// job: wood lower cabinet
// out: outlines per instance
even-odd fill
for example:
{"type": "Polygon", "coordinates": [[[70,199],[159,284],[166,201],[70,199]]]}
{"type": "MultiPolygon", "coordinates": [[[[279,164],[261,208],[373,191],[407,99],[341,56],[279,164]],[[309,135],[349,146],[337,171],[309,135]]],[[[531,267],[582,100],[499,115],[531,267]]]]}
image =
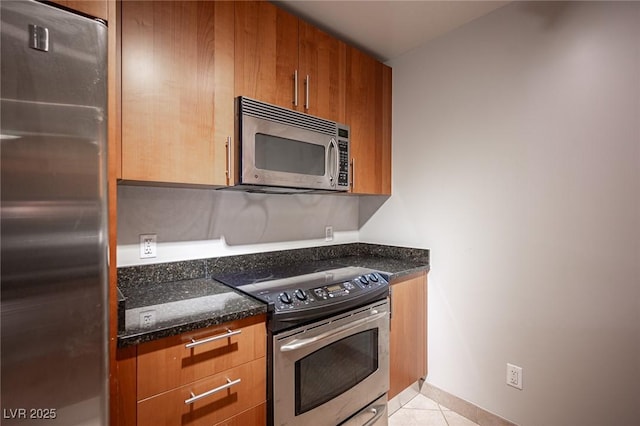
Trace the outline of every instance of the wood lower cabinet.
{"type": "Polygon", "coordinates": [[[185,384],[221,371],[227,370],[265,356],[266,344],[264,323],[249,324],[238,322],[187,333],[174,337],[150,342],[139,346],[137,354],[137,369],[138,373],[137,398],[141,400],[150,396],[185,384]],[[187,347],[193,341],[200,342],[205,340],[205,343],[187,347]],[[239,330],[240,334],[232,334],[239,330]],[[216,340],[206,341],[212,338],[216,340]]]}
{"type": "Polygon", "coordinates": [[[390,338],[390,382],[389,399],[394,397],[419,379],[425,377],[427,373],[427,276],[425,272],[391,284],[391,313],[392,311],[390,338]]]}
{"type": "Polygon", "coordinates": [[[264,403],[251,409],[245,411],[233,417],[215,425],[216,426],[241,426],[262,425],[266,425],[267,422],[266,417],[266,403],[264,403]]]}
{"type": "Polygon", "coordinates": [[[142,344],[136,347],[121,349],[118,364],[119,393],[117,425],[187,425],[191,426],[208,425],[266,425],[266,332],[265,315],[253,317],[142,344]]]}
{"type": "Polygon", "coordinates": [[[186,1],[123,1],[121,14],[122,50],[122,179],[132,181],[145,181],[181,184],[226,185],[228,165],[227,140],[234,135],[233,71],[234,45],[234,2],[186,1]]]}
{"type": "Polygon", "coordinates": [[[346,106],[346,123],[350,125],[352,193],[360,194],[391,195],[391,113],[392,73],[391,68],[355,48],[349,47],[347,53],[347,83],[346,106]]]}
{"type": "Polygon", "coordinates": [[[85,14],[106,20],[108,19],[108,11],[107,0],[53,0],[52,2],[80,12],[85,14]]]}

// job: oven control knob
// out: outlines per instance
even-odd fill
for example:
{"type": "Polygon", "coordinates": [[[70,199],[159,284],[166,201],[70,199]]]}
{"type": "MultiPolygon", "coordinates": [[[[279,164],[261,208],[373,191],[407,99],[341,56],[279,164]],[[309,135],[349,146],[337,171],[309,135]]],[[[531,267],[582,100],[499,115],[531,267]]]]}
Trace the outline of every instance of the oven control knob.
{"type": "Polygon", "coordinates": [[[307,299],[307,295],[303,289],[298,289],[294,291],[294,294],[297,299],[301,301],[303,301],[307,299]]]}
{"type": "Polygon", "coordinates": [[[359,280],[363,285],[365,285],[369,284],[368,278],[364,275],[360,277],[359,280]]]}
{"type": "Polygon", "coordinates": [[[292,300],[290,296],[287,292],[282,292],[279,297],[279,298],[283,303],[287,304],[291,304],[292,302],[292,300]]]}
{"type": "Polygon", "coordinates": [[[379,281],[378,276],[374,273],[373,273],[369,275],[369,279],[373,282],[377,282],[379,281]]]}

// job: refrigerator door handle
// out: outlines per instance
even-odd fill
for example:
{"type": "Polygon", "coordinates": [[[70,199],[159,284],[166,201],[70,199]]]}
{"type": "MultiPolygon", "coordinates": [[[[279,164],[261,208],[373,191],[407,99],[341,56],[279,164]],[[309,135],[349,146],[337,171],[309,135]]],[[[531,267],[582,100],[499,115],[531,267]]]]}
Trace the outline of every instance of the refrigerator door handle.
{"type": "Polygon", "coordinates": [[[49,32],[48,28],[39,26],[32,24],[28,24],[29,38],[29,47],[33,49],[42,51],[47,52],[49,51],[49,32]]]}

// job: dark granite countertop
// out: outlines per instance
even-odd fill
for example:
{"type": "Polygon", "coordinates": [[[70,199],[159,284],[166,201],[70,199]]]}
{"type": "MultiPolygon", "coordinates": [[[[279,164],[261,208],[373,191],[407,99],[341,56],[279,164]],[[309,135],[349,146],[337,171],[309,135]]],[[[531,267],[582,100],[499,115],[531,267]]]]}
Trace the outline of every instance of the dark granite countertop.
{"type": "Polygon", "coordinates": [[[244,295],[214,280],[206,278],[200,278],[167,283],[161,283],[129,288],[123,292],[126,297],[124,315],[124,330],[120,330],[118,337],[118,347],[124,347],[162,338],[213,325],[266,313],[267,305],[244,295]]]}
{"type": "Polygon", "coordinates": [[[368,256],[351,256],[338,259],[335,261],[350,266],[360,266],[378,271],[387,275],[391,284],[400,279],[411,274],[423,271],[428,271],[429,267],[423,263],[413,261],[405,259],[398,259],[382,257],[368,256]]]}
{"type": "Polygon", "coordinates": [[[120,302],[119,317],[123,311],[125,319],[119,318],[118,347],[124,347],[226,322],[265,313],[268,306],[210,278],[217,275],[259,270],[264,271],[273,268],[295,268],[299,265],[312,263],[319,266],[358,266],[373,269],[388,275],[391,284],[405,276],[418,272],[429,270],[429,250],[361,243],[337,245],[233,256],[119,268],[118,273],[118,286],[126,300],[120,302]]]}

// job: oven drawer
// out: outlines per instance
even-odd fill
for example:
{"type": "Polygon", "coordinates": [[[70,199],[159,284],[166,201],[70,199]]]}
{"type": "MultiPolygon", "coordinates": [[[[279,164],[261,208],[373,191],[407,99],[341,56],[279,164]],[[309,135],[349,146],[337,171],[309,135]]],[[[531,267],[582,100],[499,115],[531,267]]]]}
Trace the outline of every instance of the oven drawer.
{"type": "Polygon", "coordinates": [[[216,424],[261,404],[265,401],[266,375],[266,363],[265,358],[260,358],[215,375],[138,402],[137,415],[137,425],[188,425],[192,426],[216,424]],[[186,403],[190,399],[195,401],[186,403]],[[198,395],[203,398],[197,399],[198,395]]]}
{"type": "Polygon", "coordinates": [[[340,424],[339,426],[388,426],[388,418],[387,395],[385,394],[377,400],[373,402],[345,422],[340,424]]]}
{"type": "Polygon", "coordinates": [[[238,321],[231,322],[184,334],[143,344],[138,347],[137,370],[137,400],[141,400],[231,368],[265,356],[266,348],[266,330],[263,316],[257,316],[238,321]]]}

